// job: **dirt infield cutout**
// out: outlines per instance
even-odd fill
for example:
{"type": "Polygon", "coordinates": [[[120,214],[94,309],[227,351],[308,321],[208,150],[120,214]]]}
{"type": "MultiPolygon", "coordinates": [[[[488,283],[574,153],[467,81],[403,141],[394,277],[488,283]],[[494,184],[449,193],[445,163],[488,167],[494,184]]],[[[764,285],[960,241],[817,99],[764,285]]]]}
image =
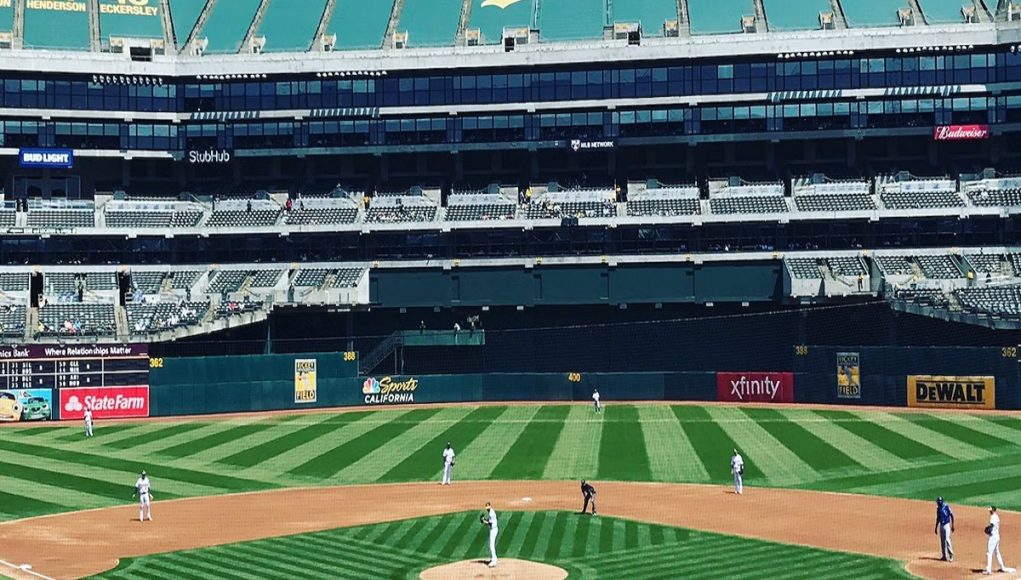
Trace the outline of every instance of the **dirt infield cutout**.
{"type": "MultiPolygon", "coordinates": [[[[427,483],[287,489],[156,502],[153,507],[154,522],[138,523],[136,505],[61,514],[0,523],[0,560],[18,566],[29,563],[36,574],[59,579],[87,576],[115,568],[119,559],[315,531],[480,509],[489,500],[498,511],[578,511],[582,505],[577,481],[461,482],[448,487],[427,483]]],[[[597,482],[601,515],[888,558],[907,563],[911,573],[928,578],[959,578],[973,576],[985,564],[987,510],[979,507],[954,506],[958,526],[954,539],[957,555],[955,563],[936,562],[939,552],[932,502],[881,497],[782,489],[748,488],[742,497],[721,486],[651,483],[597,482]]],[[[1021,514],[1003,511],[1003,555],[1010,565],[1021,563],[1021,514]]],[[[1,572],[12,576],[18,572],[9,567],[1,572]]]]}
{"type": "Polygon", "coordinates": [[[568,572],[558,567],[546,564],[517,559],[500,558],[496,567],[489,568],[485,559],[462,561],[433,567],[423,571],[420,575],[421,580],[508,580],[512,579],[521,580],[563,580],[567,578],[568,572]]]}

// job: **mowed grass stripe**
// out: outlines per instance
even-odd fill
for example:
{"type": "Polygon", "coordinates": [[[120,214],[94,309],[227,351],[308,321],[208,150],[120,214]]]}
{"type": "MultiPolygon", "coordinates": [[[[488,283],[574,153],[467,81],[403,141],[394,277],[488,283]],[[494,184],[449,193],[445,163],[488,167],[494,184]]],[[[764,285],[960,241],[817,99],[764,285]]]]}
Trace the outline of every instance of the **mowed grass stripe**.
{"type": "MultiPolygon", "coordinates": [[[[725,430],[712,419],[705,408],[693,406],[675,406],[670,408],[679,421],[699,460],[710,477],[710,481],[720,483],[732,480],[730,469],[730,459],[737,444],[725,430]]],[[[742,454],[745,464],[745,481],[762,481],[764,476],[757,466],[754,456],[743,449],[742,454]]]]}
{"type": "MultiPolygon", "coordinates": [[[[894,413],[884,415],[884,425],[889,429],[902,436],[939,450],[942,454],[957,460],[972,460],[989,456],[990,452],[965,443],[957,439],[930,428],[926,425],[894,413]]],[[[855,411],[860,416],[868,417],[869,411],[855,411]]]]}
{"type": "MultiPolygon", "coordinates": [[[[459,453],[455,474],[459,479],[468,480],[489,478],[508,450],[518,438],[539,410],[537,406],[510,406],[497,422],[493,423],[459,453]]],[[[442,464],[438,461],[433,476],[438,477],[442,469],[442,464]]]]}
{"type": "Polygon", "coordinates": [[[329,435],[347,425],[372,414],[368,412],[351,412],[326,417],[323,421],[302,427],[296,431],[281,435],[273,439],[248,448],[218,460],[219,463],[244,467],[252,467],[269,460],[309,442],[329,435]]]}
{"type": "Polygon", "coordinates": [[[644,443],[644,439],[637,409],[630,405],[614,405],[603,410],[604,422],[600,443],[600,453],[598,477],[604,480],[635,481],[647,481],[651,479],[648,456],[644,443]]]}
{"type": "MultiPolygon", "coordinates": [[[[443,431],[451,424],[455,424],[470,413],[470,409],[463,407],[449,407],[440,409],[428,420],[417,423],[407,430],[391,439],[378,441],[376,448],[367,453],[335,474],[334,479],[339,482],[374,482],[404,459],[418,450],[422,442],[430,440],[443,431]]],[[[441,448],[431,450],[434,458],[442,452],[441,448]]],[[[442,463],[438,460],[434,466],[442,463]]]]}
{"type": "Polygon", "coordinates": [[[331,477],[375,448],[383,442],[391,440],[410,429],[418,423],[425,420],[439,412],[439,408],[415,409],[414,410],[392,417],[391,421],[383,423],[361,435],[329,450],[292,469],[290,473],[301,476],[324,478],[331,477]]]}
{"type": "Polygon", "coordinates": [[[593,474],[598,472],[599,460],[599,444],[604,423],[601,416],[595,415],[590,407],[574,405],[570,409],[552,454],[546,462],[543,472],[543,479],[574,479],[589,478],[593,474]]]}
{"type": "Polygon", "coordinates": [[[1021,439],[1021,434],[1006,425],[996,421],[992,421],[990,416],[961,415],[954,417],[954,420],[962,426],[976,432],[1005,442],[999,445],[1016,445],[1015,442],[1021,439]]]}
{"type": "MultiPolygon", "coordinates": [[[[139,424],[112,424],[104,425],[95,421],[92,440],[107,438],[117,434],[137,428],[139,424]]],[[[84,423],[81,421],[78,431],[60,435],[56,439],[56,441],[67,442],[85,439],[84,432],[84,423]]]]}
{"type": "Polygon", "coordinates": [[[825,471],[855,469],[861,469],[861,465],[854,461],[843,452],[815,435],[776,409],[756,408],[744,408],[740,410],[759,424],[786,447],[817,471],[825,471]]]}
{"type": "MultiPolygon", "coordinates": [[[[819,477],[818,472],[810,465],[793,451],[784,445],[760,424],[751,419],[740,408],[724,407],[711,407],[706,409],[710,416],[724,427],[733,438],[743,456],[747,454],[755,458],[756,465],[771,484],[782,486],[800,482],[813,481],[819,477]]],[[[729,455],[722,459],[729,466],[729,455]]]]}
{"type": "Polygon", "coordinates": [[[289,473],[291,470],[332,449],[342,442],[354,439],[376,428],[381,424],[401,417],[408,410],[402,409],[394,412],[370,411],[353,413],[360,418],[353,421],[344,422],[340,428],[325,435],[302,442],[293,442],[295,446],[242,471],[252,477],[265,476],[288,480],[292,477],[289,473]]]}
{"type": "Polygon", "coordinates": [[[6,485],[11,480],[6,477],[1,477],[0,482],[0,504],[4,513],[14,517],[21,518],[47,514],[67,510],[66,506],[40,499],[34,495],[21,495],[7,491],[12,489],[6,485]]]}
{"type": "Polygon", "coordinates": [[[30,455],[35,455],[63,461],[69,464],[90,465],[127,473],[135,474],[148,468],[153,476],[162,479],[168,479],[232,491],[252,491],[279,487],[271,483],[227,475],[204,472],[167,465],[158,465],[155,470],[146,462],[122,459],[101,455],[76,452],[20,442],[6,441],[0,439],[0,449],[30,455]]]}
{"type": "Polygon", "coordinates": [[[534,421],[529,423],[521,434],[494,469],[492,474],[493,478],[507,480],[538,479],[542,477],[546,464],[546,460],[552,456],[555,447],[570,411],[570,406],[542,406],[535,415],[534,421]]]}
{"type": "Polygon", "coordinates": [[[850,491],[880,495],[895,495],[899,494],[916,495],[928,489],[944,486],[962,486],[1005,477],[1017,476],[1021,475],[1021,464],[1001,464],[998,460],[990,459],[986,469],[961,470],[955,473],[947,473],[940,475],[913,479],[856,488],[852,488],[850,491]]]}
{"type": "Polygon", "coordinates": [[[843,452],[855,462],[871,472],[909,468],[911,463],[891,453],[873,442],[863,438],[852,431],[841,427],[831,421],[819,421],[817,416],[811,413],[799,412],[795,415],[790,410],[780,410],[790,420],[796,422],[801,418],[808,418],[813,419],[799,422],[801,426],[821,440],[827,442],[843,452]]]}
{"type": "MultiPolygon", "coordinates": [[[[991,458],[987,457],[970,461],[952,462],[924,465],[907,469],[879,473],[836,477],[815,482],[805,486],[820,490],[836,490],[863,489],[869,486],[878,486],[889,483],[890,494],[903,497],[902,493],[895,493],[901,482],[909,482],[922,480],[926,478],[951,478],[959,474],[977,470],[987,469],[994,464],[991,458]]],[[[1021,454],[1008,454],[995,457],[995,461],[1005,465],[1021,463],[1021,454]]]]}
{"type": "Polygon", "coordinates": [[[669,407],[662,406],[642,406],[636,407],[648,456],[651,479],[655,481],[708,482],[710,478],[703,464],[698,458],[692,445],[676,416],[669,407]]]}
{"type": "MultiPolygon", "coordinates": [[[[434,478],[438,464],[442,464],[442,452],[449,441],[457,454],[470,444],[506,411],[508,407],[477,407],[462,419],[420,446],[411,454],[378,478],[378,482],[426,481],[434,478]]],[[[454,477],[459,476],[456,463],[454,477]]]]}
{"type": "Polygon", "coordinates": [[[188,433],[205,425],[204,424],[195,422],[189,422],[185,423],[173,424],[168,426],[162,425],[158,428],[141,433],[132,433],[126,437],[103,442],[104,446],[123,450],[132,449],[140,445],[151,442],[158,441],[181,434],[188,433]]]}
{"type": "Polygon", "coordinates": [[[222,445],[237,444],[240,439],[261,431],[273,428],[273,424],[261,423],[234,426],[222,431],[179,444],[159,451],[159,455],[176,458],[193,457],[201,453],[222,445]]]}
{"type": "Polygon", "coordinates": [[[988,450],[1010,445],[1011,441],[983,433],[969,427],[960,419],[956,418],[952,421],[928,413],[901,413],[901,417],[951,438],[983,450],[988,450]]]}
{"type": "Polygon", "coordinates": [[[906,437],[882,425],[870,420],[870,418],[884,418],[887,413],[873,413],[865,417],[857,415],[848,411],[830,410],[817,410],[812,413],[830,421],[839,428],[846,430],[904,460],[915,460],[923,458],[942,457],[938,451],[922,443],[906,437]]]}
{"type": "Polygon", "coordinates": [[[40,483],[59,488],[64,487],[76,489],[95,495],[124,502],[130,500],[132,488],[130,484],[119,484],[68,473],[64,471],[53,471],[4,461],[0,461],[0,473],[9,478],[21,480],[31,484],[40,483]]]}

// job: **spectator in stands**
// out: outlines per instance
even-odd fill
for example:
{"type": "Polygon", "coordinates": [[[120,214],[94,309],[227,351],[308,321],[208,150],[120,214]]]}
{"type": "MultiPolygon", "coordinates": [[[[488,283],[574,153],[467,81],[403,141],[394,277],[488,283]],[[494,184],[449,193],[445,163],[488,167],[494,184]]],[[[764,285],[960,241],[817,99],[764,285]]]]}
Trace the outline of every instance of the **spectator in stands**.
{"type": "Polygon", "coordinates": [[[426,328],[426,324],[425,324],[424,320],[421,320],[419,326],[419,330],[421,336],[422,333],[423,335],[426,328]]]}
{"type": "Polygon", "coordinates": [[[252,204],[251,200],[248,200],[247,202],[246,211],[250,213],[252,210],[252,204]]]}
{"type": "Polygon", "coordinates": [[[285,203],[285,210],[289,212],[292,210],[293,205],[293,201],[289,196],[285,203]]]}
{"type": "Polygon", "coordinates": [[[864,290],[864,280],[863,275],[859,273],[857,277],[858,288],[859,292],[864,290]]]}
{"type": "Polygon", "coordinates": [[[455,322],[454,325],[454,331],[455,337],[458,335],[461,330],[461,327],[459,323],[455,322]]]}

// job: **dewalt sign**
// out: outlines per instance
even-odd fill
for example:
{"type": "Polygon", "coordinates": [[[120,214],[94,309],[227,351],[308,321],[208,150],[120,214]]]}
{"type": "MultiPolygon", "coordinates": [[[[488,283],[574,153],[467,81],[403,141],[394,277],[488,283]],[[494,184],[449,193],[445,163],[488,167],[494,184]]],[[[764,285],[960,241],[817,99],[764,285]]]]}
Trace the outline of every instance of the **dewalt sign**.
{"type": "Polygon", "coordinates": [[[911,375],[907,378],[908,407],[974,409],[995,409],[995,376],[947,376],[911,375]]]}

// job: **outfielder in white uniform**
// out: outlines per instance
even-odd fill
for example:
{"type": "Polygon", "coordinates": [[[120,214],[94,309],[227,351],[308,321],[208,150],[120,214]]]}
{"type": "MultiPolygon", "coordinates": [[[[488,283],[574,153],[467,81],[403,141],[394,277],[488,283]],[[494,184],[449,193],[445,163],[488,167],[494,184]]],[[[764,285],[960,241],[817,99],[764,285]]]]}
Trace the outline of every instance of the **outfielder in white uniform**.
{"type": "Polygon", "coordinates": [[[735,492],[738,494],[743,494],[743,479],[744,465],[743,458],[735,448],[731,461],[731,470],[734,478],[735,492]]]}
{"type": "Polygon", "coordinates": [[[93,437],[93,413],[90,406],[85,408],[84,415],[84,428],[86,437],[93,437]]]}
{"type": "Polygon", "coordinates": [[[442,485],[449,485],[451,482],[452,468],[455,464],[455,453],[450,443],[448,442],[446,447],[443,452],[443,460],[444,464],[442,485]]]}
{"type": "Polygon", "coordinates": [[[496,566],[498,560],[496,552],[496,541],[499,529],[496,512],[492,507],[491,503],[487,502],[486,507],[487,513],[483,514],[481,520],[484,525],[488,525],[489,529],[489,537],[490,559],[487,565],[492,568],[496,566]]]}
{"type": "Polygon", "coordinates": [[[1016,569],[1005,566],[1000,550],[1000,519],[995,506],[990,506],[990,520],[986,530],[988,536],[987,553],[987,563],[985,568],[982,573],[987,575],[992,573],[991,567],[993,554],[995,553],[999,567],[999,572],[1014,573],[1016,569]]]}
{"type": "Polygon", "coordinates": [[[592,398],[594,402],[594,410],[596,414],[601,413],[601,409],[600,396],[598,390],[594,390],[593,395],[592,393],[592,398]]]}
{"type": "Polygon", "coordinates": [[[145,471],[142,471],[140,476],[135,485],[136,493],[139,499],[139,518],[140,522],[144,522],[144,515],[150,521],[152,521],[151,502],[152,497],[150,489],[150,481],[145,471]]]}

